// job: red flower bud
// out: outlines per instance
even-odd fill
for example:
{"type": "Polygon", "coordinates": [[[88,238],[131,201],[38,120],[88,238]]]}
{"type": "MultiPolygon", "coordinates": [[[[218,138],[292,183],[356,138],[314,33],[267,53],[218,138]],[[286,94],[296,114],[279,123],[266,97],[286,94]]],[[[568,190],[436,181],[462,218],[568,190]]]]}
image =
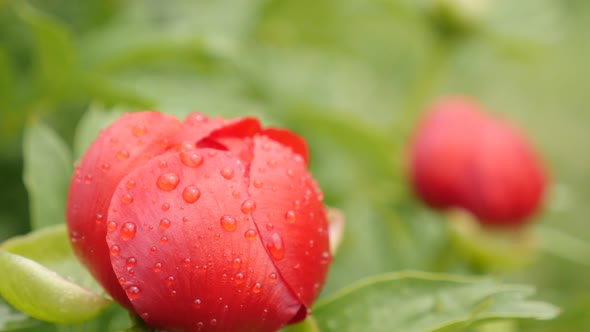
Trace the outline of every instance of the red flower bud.
{"type": "Polygon", "coordinates": [[[69,191],[67,218],[73,246],[77,255],[113,298],[155,328],[183,331],[273,331],[304,318],[325,281],[331,257],[329,250],[327,220],[321,192],[307,169],[308,151],[304,140],[284,129],[263,129],[256,118],[229,120],[208,118],[199,114],[192,114],[183,123],[171,116],[154,112],[127,114],[102,132],[84,156],[76,170],[69,191]]]}
{"type": "Polygon", "coordinates": [[[518,130],[505,122],[487,115],[474,101],[459,97],[443,99],[431,106],[415,133],[410,149],[410,167],[412,184],[417,194],[428,204],[436,209],[461,208],[473,213],[483,224],[499,226],[513,226],[522,224],[535,212],[540,205],[545,188],[545,174],[542,164],[532,147],[518,130]]]}

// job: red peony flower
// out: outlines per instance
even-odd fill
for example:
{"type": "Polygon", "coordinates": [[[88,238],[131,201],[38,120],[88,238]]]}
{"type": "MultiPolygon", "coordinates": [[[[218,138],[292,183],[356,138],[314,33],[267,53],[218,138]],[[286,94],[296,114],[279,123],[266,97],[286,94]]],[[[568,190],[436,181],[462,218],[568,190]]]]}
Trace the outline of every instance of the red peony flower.
{"type": "Polygon", "coordinates": [[[462,208],[472,213],[484,224],[499,226],[511,226],[523,224],[538,208],[541,203],[546,183],[544,169],[534,150],[522,134],[508,123],[485,114],[477,103],[466,98],[453,97],[443,99],[431,106],[415,133],[410,149],[410,167],[412,184],[417,194],[428,204],[436,209],[462,208]]]}
{"type": "Polygon", "coordinates": [[[200,114],[191,114],[183,123],[171,116],[155,112],[127,114],[102,132],[87,152],[76,169],[69,191],[67,218],[72,243],[77,255],[113,298],[152,327],[177,331],[272,331],[303,319],[323,286],[331,259],[328,240],[328,226],[321,192],[307,169],[308,151],[304,140],[285,129],[263,129],[257,119],[208,119],[200,114]]]}

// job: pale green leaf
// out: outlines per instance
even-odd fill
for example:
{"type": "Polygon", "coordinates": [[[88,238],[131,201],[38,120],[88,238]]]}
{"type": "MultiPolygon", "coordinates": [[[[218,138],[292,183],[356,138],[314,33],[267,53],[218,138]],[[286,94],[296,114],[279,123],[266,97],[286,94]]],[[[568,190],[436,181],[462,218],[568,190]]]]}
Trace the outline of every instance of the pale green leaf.
{"type": "Polygon", "coordinates": [[[14,307],[30,316],[41,320],[58,323],[76,323],[84,321],[96,316],[112,302],[97,292],[78,284],[91,284],[89,277],[83,268],[79,265],[70,248],[67,237],[67,233],[64,225],[58,225],[37,231],[26,236],[15,238],[4,243],[0,248],[0,271],[7,271],[0,280],[0,295],[14,307]]]}
{"type": "Polygon", "coordinates": [[[100,105],[95,104],[90,106],[87,112],[84,114],[77,127],[74,140],[74,155],[75,159],[80,158],[86,151],[98,136],[101,130],[107,127],[122,115],[122,112],[115,110],[108,111],[100,105]]]}
{"type": "Polygon", "coordinates": [[[313,311],[321,331],[389,331],[420,332],[432,331],[455,325],[466,325],[483,320],[509,318],[551,319],[558,314],[558,309],[548,303],[526,300],[534,291],[529,287],[520,285],[504,285],[490,279],[480,279],[422,272],[401,272],[377,276],[358,283],[319,303],[313,311]]]}
{"type": "Polygon", "coordinates": [[[24,164],[23,179],[29,194],[31,220],[31,224],[34,229],[64,222],[67,192],[73,170],[71,154],[65,142],[51,129],[41,123],[37,122],[25,129],[23,146],[24,164]]]}

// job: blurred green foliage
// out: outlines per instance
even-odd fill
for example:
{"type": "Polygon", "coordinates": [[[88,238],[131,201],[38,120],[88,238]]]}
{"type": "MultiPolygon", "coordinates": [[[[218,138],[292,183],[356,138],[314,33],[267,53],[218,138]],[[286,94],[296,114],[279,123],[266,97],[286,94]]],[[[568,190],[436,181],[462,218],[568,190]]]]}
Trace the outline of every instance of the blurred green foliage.
{"type": "MultiPolygon", "coordinates": [[[[486,5],[478,16],[437,7],[434,0],[295,0],[143,1],[135,0],[71,1],[61,0],[0,2],[0,241],[29,231],[30,219],[40,212],[29,206],[23,179],[23,128],[41,123],[54,128],[69,145],[80,145],[74,139],[76,125],[90,105],[116,106],[121,110],[156,109],[182,117],[195,109],[211,115],[235,116],[258,115],[265,123],[289,127],[308,139],[312,154],[312,170],[325,192],[327,204],[341,208],[347,216],[347,229],[323,296],[327,296],[358,279],[379,273],[409,269],[434,270],[440,253],[447,246],[442,217],[422,207],[412,196],[403,174],[404,142],[419,111],[436,97],[454,92],[476,97],[493,112],[509,118],[525,130],[543,154],[551,172],[553,186],[538,222],[566,237],[573,233],[581,244],[590,240],[587,218],[590,213],[590,155],[588,151],[590,116],[587,88],[590,84],[590,2],[583,0],[558,1],[542,0],[473,0],[486,5]]],[[[527,269],[506,274],[504,278],[537,285],[541,297],[563,308],[562,315],[554,321],[518,323],[525,331],[590,331],[590,267],[579,259],[574,262],[543,253],[539,260],[527,269]]],[[[542,236],[542,247],[557,254],[566,239],[542,236]]],[[[107,312],[115,321],[88,329],[122,328],[119,311],[107,312]]],[[[17,313],[4,315],[0,306],[0,327],[17,313]]],[[[33,322],[41,331],[54,330],[45,324],[33,322]]]]}

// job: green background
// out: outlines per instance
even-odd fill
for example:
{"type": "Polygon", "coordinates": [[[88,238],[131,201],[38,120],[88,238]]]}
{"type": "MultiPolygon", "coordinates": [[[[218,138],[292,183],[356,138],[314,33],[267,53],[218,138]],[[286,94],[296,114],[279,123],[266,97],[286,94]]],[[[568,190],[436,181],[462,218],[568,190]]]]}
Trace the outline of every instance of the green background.
{"type": "MultiPolygon", "coordinates": [[[[322,297],[326,297],[354,281],[380,273],[409,269],[474,273],[472,266],[459,258],[441,267],[439,252],[448,245],[442,216],[423,207],[412,195],[403,173],[404,143],[418,113],[437,97],[449,94],[466,94],[479,100],[491,112],[517,123],[537,146],[550,171],[551,185],[544,209],[535,219],[542,254],[532,266],[499,274],[505,280],[533,284],[538,290],[538,297],[559,306],[563,312],[555,321],[526,321],[512,327],[526,331],[590,331],[590,258],[588,254],[590,203],[590,111],[587,106],[590,101],[590,2],[583,0],[558,1],[542,0],[462,1],[483,8],[479,14],[472,16],[465,6],[436,7],[444,1],[363,0],[103,1],[0,1],[0,241],[29,231],[36,214],[23,183],[23,129],[41,122],[54,129],[69,146],[75,146],[74,135],[77,122],[90,107],[123,110],[155,109],[182,117],[195,110],[211,115],[233,116],[258,115],[266,125],[286,126],[307,138],[311,149],[312,171],[325,193],[326,203],[345,212],[348,226],[322,297]],[[580,241],[580,249],[570,247],[580,241]]],[[[126,326],[115,309],[109,309],[115,318],[115,326],[126,326]]],[[[51,194],[39,193],[36,200],[53,199],[51,194]]],[[[45,181],[53,174],[32,181],[45,181]]],[[[49,220],[48,225],[64,220],[49,220]]]]}

